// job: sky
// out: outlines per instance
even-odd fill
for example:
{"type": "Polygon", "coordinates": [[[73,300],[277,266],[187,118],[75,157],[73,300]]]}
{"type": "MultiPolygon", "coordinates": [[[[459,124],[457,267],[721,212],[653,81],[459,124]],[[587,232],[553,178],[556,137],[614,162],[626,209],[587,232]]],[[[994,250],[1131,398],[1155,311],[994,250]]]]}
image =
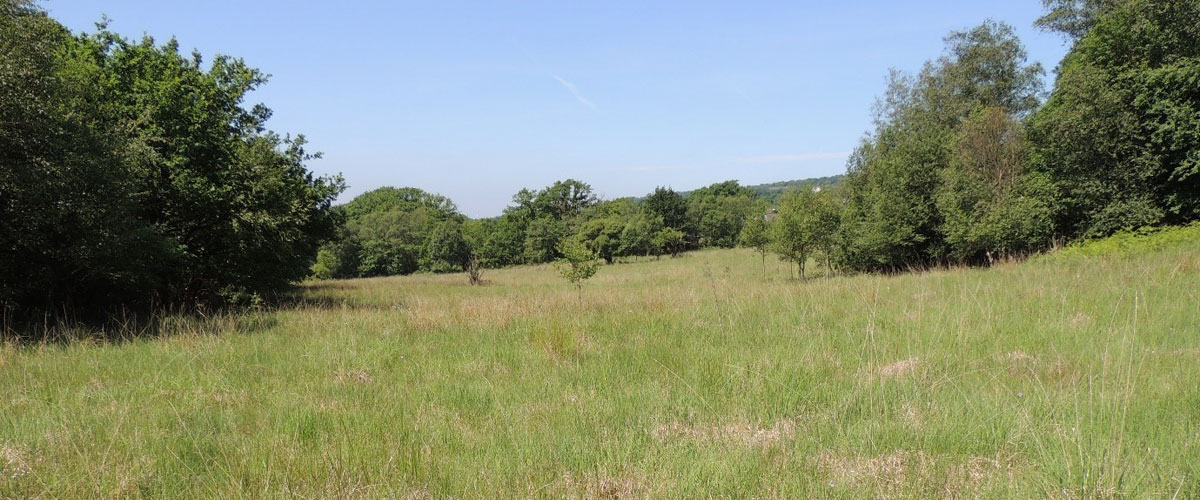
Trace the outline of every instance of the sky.
{"type": "Polygon", "coordinates": [[[339,202],[380,186],[411,186],[449,196],[468,217],[498,216],[519,188],[539,188],[568,177],[588,182],[603,199],[644,195],[660,185],[686,190],[733,178],[747,185],[844,173],[845,159],[871,126],[871,106],[884,89],[889,67],[911,72],[942,53],[944,35],[992,19],[1013,24],[1033,60],[1047,67],[1047,88],[1067,47],[1059,36],[1036,29],[1032,23],[1041,13],[1041,0],[819,1],[656,1],[650,0],[469,2],[456,0],[402,1],[206,0],[202,2],[50,0],[41,5],[73,31],[91,31],[103,14],[111,18],[110,29],[131,37],[177,38],[183,51],[237,56],[272,76],[267,84],[250,95],[247,104],[264,103],[275,112],[267,127],[281,133],[305,133],[311,148],[325,155],[308,166],[318,174],[342,174],[350,186],[339,202]]]}

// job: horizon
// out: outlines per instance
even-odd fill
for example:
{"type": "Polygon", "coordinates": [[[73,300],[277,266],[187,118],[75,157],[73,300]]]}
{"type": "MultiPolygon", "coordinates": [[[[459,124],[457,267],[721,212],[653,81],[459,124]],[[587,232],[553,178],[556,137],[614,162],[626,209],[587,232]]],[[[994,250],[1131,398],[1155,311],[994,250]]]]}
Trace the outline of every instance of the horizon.
{"type": "Polygon", "coordinates": [[[889,68],[916,73],[924,61],[941,56],[944,35],[992,19],[1013,25],[1033,60],[1044,65],[1047,90],[1067,45],[1059,36],[1037,30],[1031,23],[1043,12],[1039,1],[1000,5],[983,2],[928,1],[921,8],[877,2],[832,6],[814,3],[711,6],[629,3],[573,5],[526,4],[502,6],[456,2],[433,5],[329,6],[265,2],[248,5],[227,1],[162,9],[145,0],[122,0],[104,6],[43,2],[49,14],[76,32],[91,32],[103,14],[111,18],[110,28],[132,39],[148,33],[159,42],[176,37],[183,52],[198,49],[209,62],[217,53],[239,57],[274,77],[246,102],[263,102],[275,112],[267,128],[286,134],[306,134],[311,149],[326,155],[308,165],[318,175],[343,174],[349,187],[337,203],[381,186],[410,186],[447,196],[470,218],[498,216],[520,188],[540,188],[567,177],[587,182],[602,198],[638,197],[661,185],[683,192],[730,179],[751,185],[844,174],[846,158],[871,126],[871,106],[884,89],[889,68]]]}

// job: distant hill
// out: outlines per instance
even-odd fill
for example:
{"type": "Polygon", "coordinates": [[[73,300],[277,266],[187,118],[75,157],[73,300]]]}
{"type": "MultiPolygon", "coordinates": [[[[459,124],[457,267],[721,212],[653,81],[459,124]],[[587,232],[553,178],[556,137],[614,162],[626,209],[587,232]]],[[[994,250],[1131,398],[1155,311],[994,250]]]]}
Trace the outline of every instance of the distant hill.
{"type": "MultiPolygon", "coordinates": [[[[801,179],[762,184],[756,185],[742,186],[755,191],[758,198],[766,200],[773,203],[781,194],[791,188],[801,186],[807,184],[816,187],[826,187],[836,185],[840,183],[844,176],[843,174],[833,176],[801,179]]],[[[678,191],[679,194],[685,197],[691,194],[693,191],[678,191]]],[[[631,197],[630,198],[640,202],[646,198],[645,196],[631,197]]]]}
{"type": "MultiPolygon", "coordinates": [[[[794,187],[798,187],[806,184],[818,187],[832,186],[838,184],[844,176],[840,174],[832,176],[782,181],[771,183],[747,186],[744,186],[755,191],[758,197],[767,201],[774,202],[778,196],[787,190],[794,187]]],[[[690,195],[691,191],[684,191],[679,193],[684,196],[690,195]]]]}
{"type": "Polygon", "coordinates": [[[758,197],[769,201],[773,201],[781,194],[790,188],[797,187],[807,184],[817,187],[822,187],[835,185],[839,183],[845,175],[838,175],[833,176],[783,181],[758,185],[746,186],[756,191],[758,197]]]}

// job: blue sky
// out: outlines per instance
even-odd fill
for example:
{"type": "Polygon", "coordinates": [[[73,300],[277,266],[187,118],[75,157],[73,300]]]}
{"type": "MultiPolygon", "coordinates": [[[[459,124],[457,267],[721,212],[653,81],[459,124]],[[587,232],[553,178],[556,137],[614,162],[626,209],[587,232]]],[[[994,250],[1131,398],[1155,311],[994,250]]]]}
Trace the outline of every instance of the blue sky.
{"type": "Polygon", "coordinates": [[[341,200],[382,185],[413,186],[450,196],[469,217],[497,216],[520,187],[538,188],[569,176],[589,183],[605,198],[642,195],[661,184],[685,190],[732,178],[751,184],[842,173],[846,156],[870,126],[870,106],[883,90],[888,67],[913,71],[942,52],[942,38],[952,30],[968,28],[990,17],[1014,25],[1033,59],[1047,67],[1047,80],[1067,49],[1060,38],[1031,26],[1041,12],[1041,1],[913,1],[670,2],[613,0],[592,2],[337,2],[256,0],[185,2],[138,0],[80,1],[58,0],[41,4],[74,31],[90,31],[103,13],[112,18],[111,28],[128,36],[178,37],[182,48],[234,55],[274,76],[250,98],[275,110],[270,129],[304,134],[325,157],[309,166],[319,173],[342,173],[351,187],[341,200]]]}

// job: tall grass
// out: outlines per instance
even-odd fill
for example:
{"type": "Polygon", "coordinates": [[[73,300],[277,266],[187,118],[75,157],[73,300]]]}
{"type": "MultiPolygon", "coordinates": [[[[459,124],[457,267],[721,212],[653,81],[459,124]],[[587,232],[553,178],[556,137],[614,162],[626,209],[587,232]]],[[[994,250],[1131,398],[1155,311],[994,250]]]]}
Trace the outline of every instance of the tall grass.
{"type": "Polygon", "coordinates": [[[490,286],[470,287],[462,274],[312,283],[304,305],[268,312],[220,332],[186,333],[123,341],[0,345],[0,498],[197,497],[420,498],[570,497],[1191,498],[1200,496],[1200,243],[1187,240],[1145,252],[1098,256],[1076,255],[980,270],[954,269],[903,275],[787,279],[787,263],[772,263],[766,278],[753,251],[704,251],[674,259],[607,266],[583,286],[583,299],[548,266],[489,271],[490,286]]]}

